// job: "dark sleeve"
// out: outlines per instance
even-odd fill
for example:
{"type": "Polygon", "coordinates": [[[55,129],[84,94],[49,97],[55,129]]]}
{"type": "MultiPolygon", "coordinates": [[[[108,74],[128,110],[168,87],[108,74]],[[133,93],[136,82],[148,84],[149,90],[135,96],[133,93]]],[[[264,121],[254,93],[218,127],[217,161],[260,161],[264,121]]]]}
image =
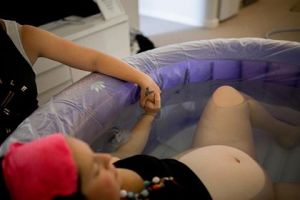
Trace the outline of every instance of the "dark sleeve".
{"type": "Polygon", "coordinates": [[[3,157],[1,157],[0,160],[0,167],[1,165],[0,174],[0,199],[10,200],[11,199],[10,196],[8,189],[6,185],[3,172],[2,165],[3,157]]]}

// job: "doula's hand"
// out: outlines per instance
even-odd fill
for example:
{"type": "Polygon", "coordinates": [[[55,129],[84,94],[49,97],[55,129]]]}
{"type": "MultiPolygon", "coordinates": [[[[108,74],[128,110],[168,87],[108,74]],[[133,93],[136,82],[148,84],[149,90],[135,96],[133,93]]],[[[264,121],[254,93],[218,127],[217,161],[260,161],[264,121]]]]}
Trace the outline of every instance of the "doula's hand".
{"type": "Polygon", "coordinates": [[[142,85],[140,85],[141,89],[140,102],[141,107],[144,108],[146,104],[147,101],[149,101],[153,103],[155,103],[155,101],[159,101],[160,103],[160,95],[161,91],[158,85],[148,76],[146,79],[145,78],[142,85]]]}
{"type": "Polygon", "coordinates": [[[157,96],[155,93],[154,96],[154,100],[153,102],[149,100],[147,101],[146,102],[144,108],[145,114],[149,115],[153,115],[154,116],[160,111],[161,107],[161,103],[160,96],[157,96]]]}

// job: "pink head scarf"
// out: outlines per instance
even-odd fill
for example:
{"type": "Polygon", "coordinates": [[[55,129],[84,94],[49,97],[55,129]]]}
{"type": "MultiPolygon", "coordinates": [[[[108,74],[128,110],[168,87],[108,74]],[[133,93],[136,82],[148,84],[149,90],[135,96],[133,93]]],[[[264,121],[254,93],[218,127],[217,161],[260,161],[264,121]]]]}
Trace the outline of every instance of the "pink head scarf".
{"type": "Polygon", "coordinates": [[[70,150],[66,142],[64,135],[60,133],[53,134],[43,137],[28,143],[14,143],[10,145],[9,149],[4,158],[2,164],[4,178],[11,196],[13,200],[50,200],[57,196],[67,196],[77,192],[77,169],[70,150]]]}

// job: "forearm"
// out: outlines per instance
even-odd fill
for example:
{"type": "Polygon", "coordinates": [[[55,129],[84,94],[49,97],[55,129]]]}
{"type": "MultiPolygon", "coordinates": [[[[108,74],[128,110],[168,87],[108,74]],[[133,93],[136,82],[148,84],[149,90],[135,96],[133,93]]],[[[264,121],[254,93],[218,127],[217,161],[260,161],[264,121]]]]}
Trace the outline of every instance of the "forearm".
{"type": "Polygon", "coordinates": [[[150,77],[141,71],[133,67],[127,63],[120,59],[118,59],[112,56],[102,53],[100,53],[98,58],[96,62],[95,61],[94,71],[98,72],[127,81],[131,82],[136,83],[140,86],[145,86],[146,88],[146,85],[144,85],[150,77]]]}
{"type": "Polygon", "coordinates": [[[112,153],[114,155],[118,157],[123,158],[142,153],[147,142],[149,135],[151,131],[152,123],[155,117],[155,115],[149,114],[144,114],[131,130],[131,136],[129,141],[118,148],[117,151],[112,153]]]}
{"type": "Polygon", "coordinates": [[[98,53],[102,55],[102,59],[101,60],[101,56],[99,56],[95,65],[96,66],[94,71],[97,71],[116,78],[138,84],[141,90],[140,91],[140,103],[141,107],[144,107],[147,100],[154,101],[154,95],[156,96],[158,101],[160,101],[160,95],[161,91],[158,85],[157,84],[150,76],[143,72],[138,69],[137,69],[123,61],[110,56],[105,54],[100,53],[98,53]]]}
{"type": "Polygon", "coordinates": [[[140,85],[144,83],[143,80],[148,76],[139,70],[131,66],[125,62],[118,58],[97,50],[79,45],[68,40],[66,40],[51,33],[31,26],[24,26],[24,34],[28,36],[23,41],[31,44],[30,46],[26,46],[27,53],[32,54],[38,54],[39,57],[45,57],[59,62],[67,65],[81,70],[97,72],[105,74],[113,77],[132,82],[136,83],[140,85]],[[38,41],[44,41],[42,42],[36,42],[38,41]],[[34,40],[31,38],[35,38],[34,40]]]}

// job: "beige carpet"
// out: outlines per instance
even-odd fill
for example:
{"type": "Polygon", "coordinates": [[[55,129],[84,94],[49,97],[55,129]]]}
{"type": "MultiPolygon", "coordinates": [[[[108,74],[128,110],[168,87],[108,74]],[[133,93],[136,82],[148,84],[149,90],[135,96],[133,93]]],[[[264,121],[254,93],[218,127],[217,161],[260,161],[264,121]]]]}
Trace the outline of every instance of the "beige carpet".
{"type": "Polygon", "coordinates": [[[157,47],[175,43],[195,40],[219,38],[230,38],[255,37],[266,38],[266,35],[272,31],[284,30],[288,29],[293,31],[285,32],[281,32],[271,35],[270,38],[274,39],[296,41],[300,42],[300,33],[298,29],[300,29],[300,11],[298,13],[300,1],[298,0],[259,0],[254,3],[240,9],[239,13],[233,17],[220,23],[217,27],[212,29],[189,26],[143,16],[140,17],[140,30],[152,40],[157,47]]]}

